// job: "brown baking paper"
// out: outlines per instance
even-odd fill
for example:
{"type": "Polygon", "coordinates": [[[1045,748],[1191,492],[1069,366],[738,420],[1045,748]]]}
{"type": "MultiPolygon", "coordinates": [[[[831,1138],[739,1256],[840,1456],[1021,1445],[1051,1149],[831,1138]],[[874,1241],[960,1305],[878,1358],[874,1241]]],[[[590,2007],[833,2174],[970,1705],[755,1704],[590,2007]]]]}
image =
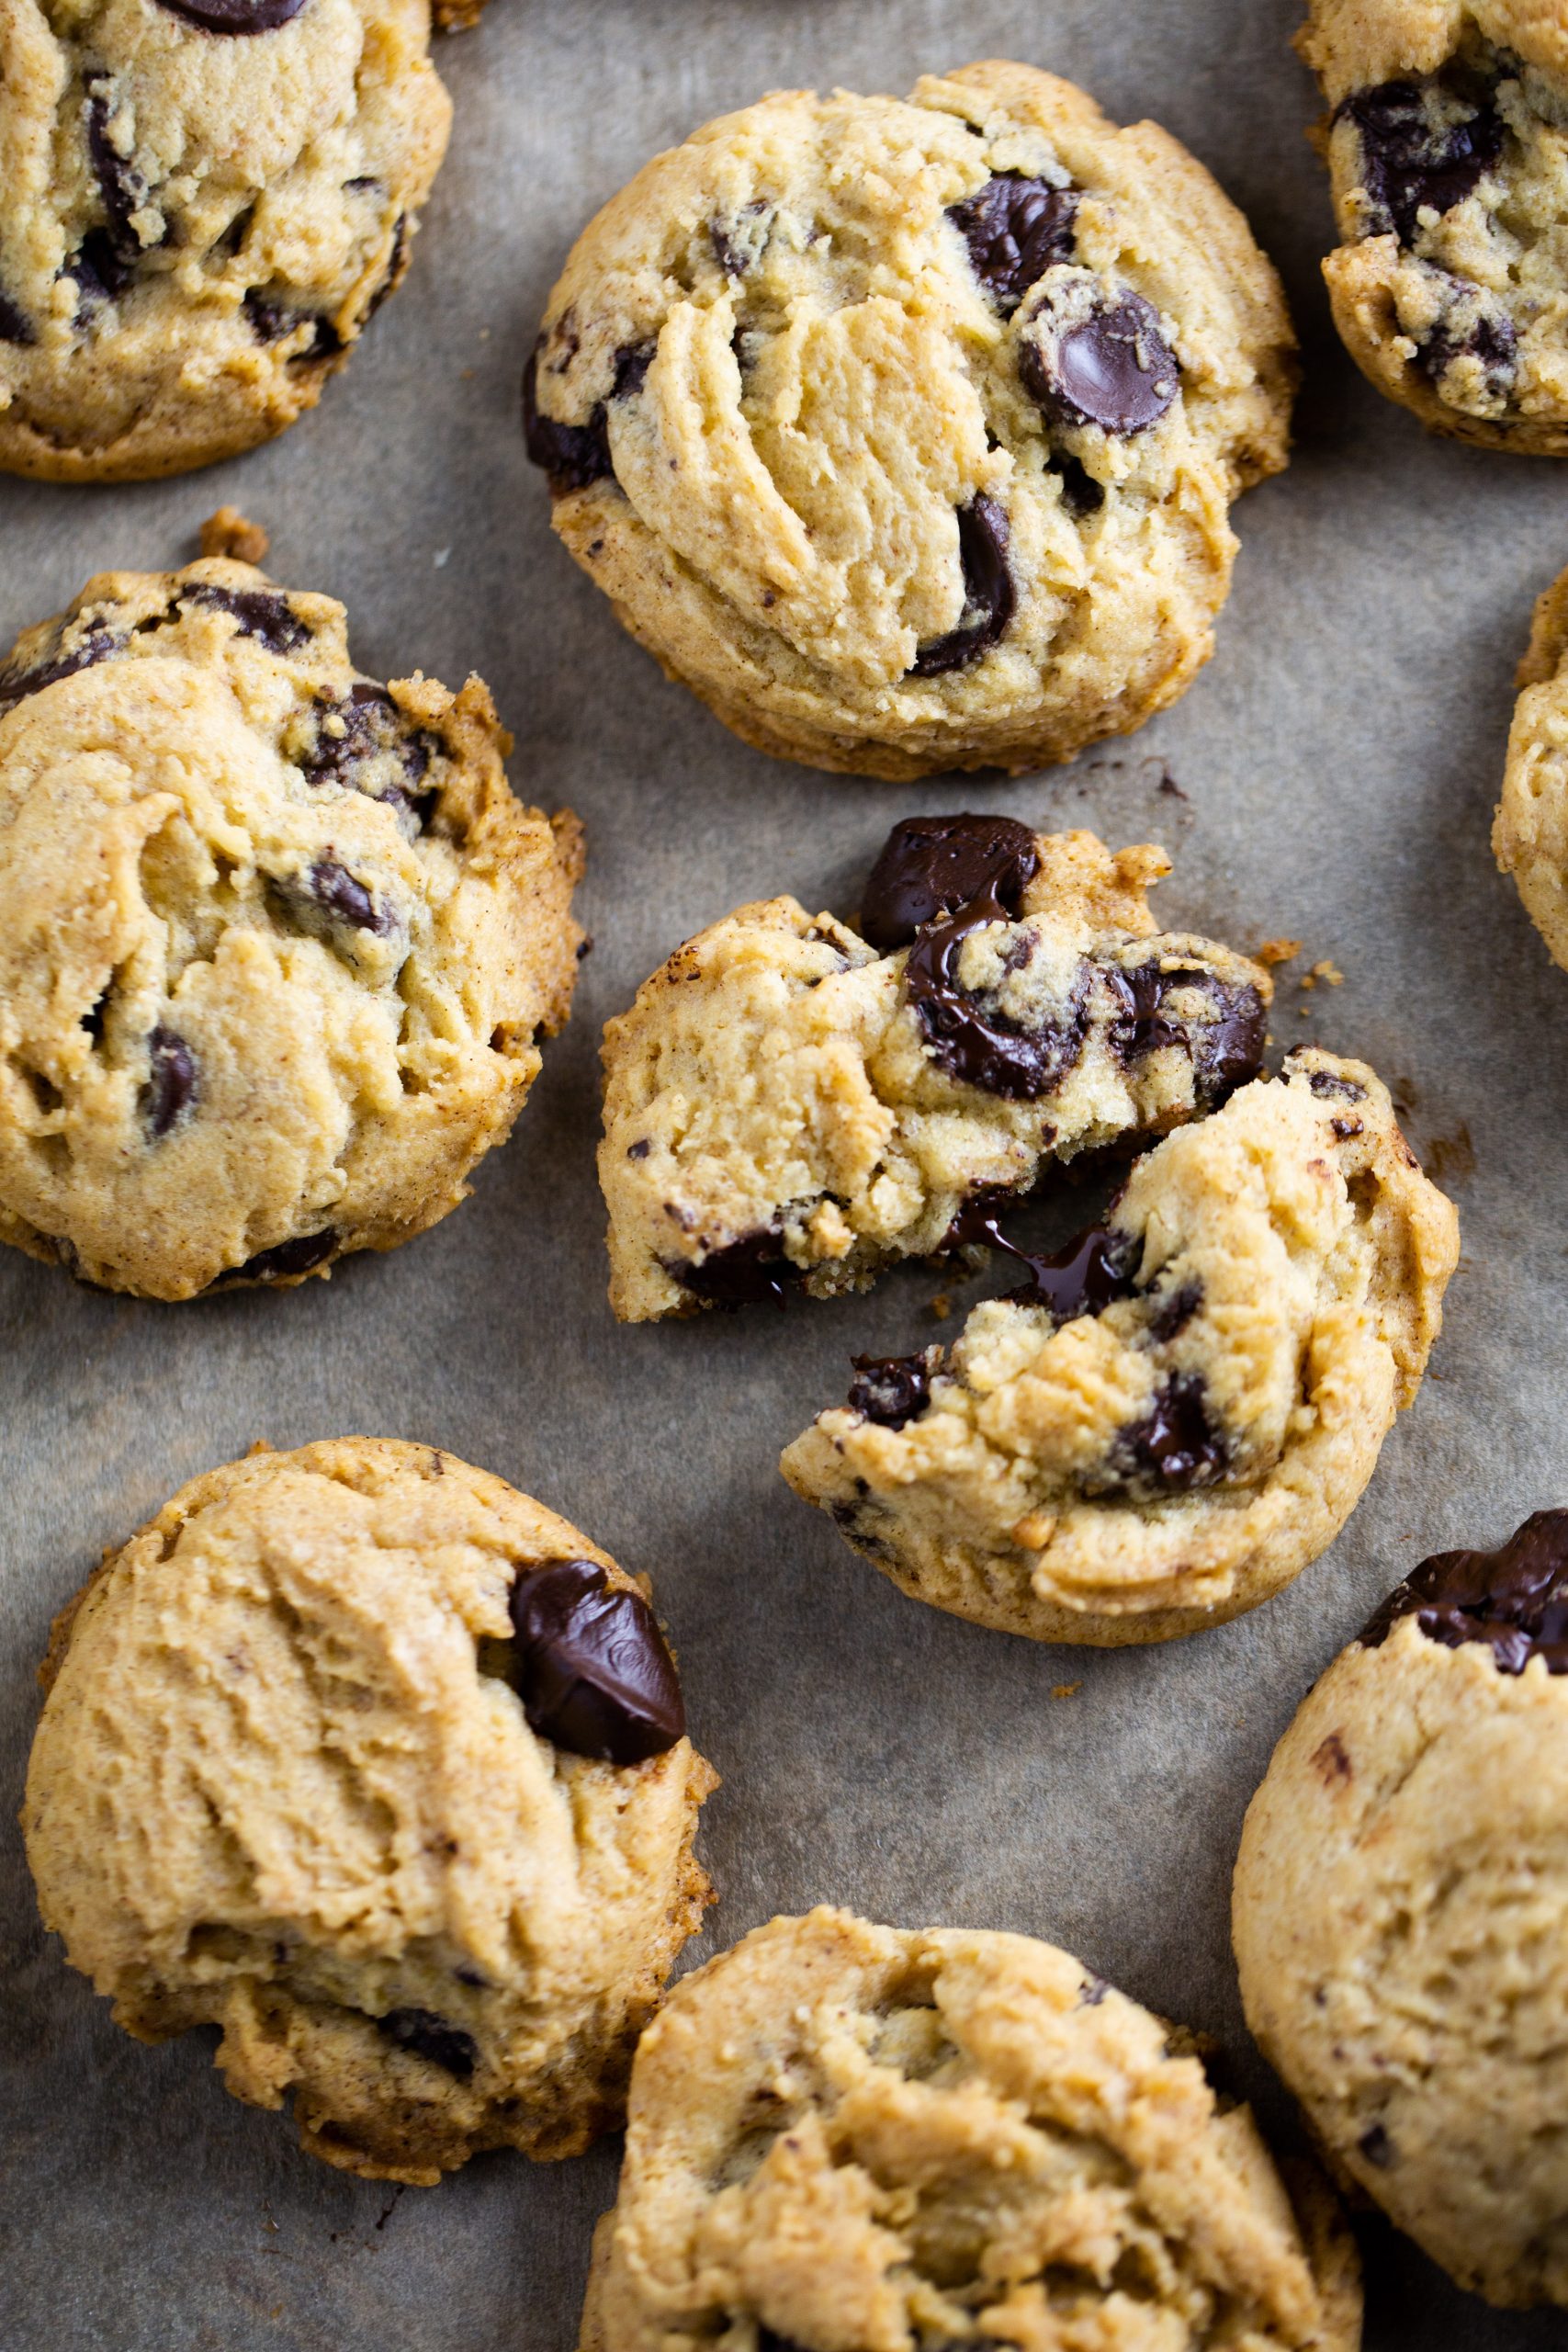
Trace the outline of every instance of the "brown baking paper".
{"type": "MultiPolygon", "coordinates": [[[[890,1922],[986,1925],[1050,1937],[1139,1999],[1217,2038],[1233,2076],[1286,2139],[1291,2109],[1244,2034],[1228,1950],[1228,1883],[1243,1809],[1299,1696],[1385,1589],[1430,1550],[1495,1542],[1534,1508],[1568,1500],[1567,989],[1491,861],[1487,835],[1531,598],[1568,560],[1568,469],[1438,445],[1363,385],[1332,337],[1316,261],[1331,241],[1326,187],[1303,135],[1317,96],[1289,49],[1294,0],[494,0],[480,28],[441,45],[457,128],[407,281],[316,413],[270,448],[182,481],[101,490],[0,484],[0,639],[62,605],[94,570],[186,560],[203,517],[228,502],[271,530],[274,576],[344,599],[356,660],[375,675],[483,673],[517,736],[516,788],[586,820],[592,957],[513,1142],[483,1167],[472,1203],[399,1254],[349,1261],[328,1283],[170,1307],[94,1294],[11,1252],[0,1253],[5,1473],[0,1533],[6,1815],[18,1802],[49,1619],[98,1558],[190,1476],[246,1449],[359,1430],[427,1440],[504,1475],[649,1574],[680,1649],[694,1736],[723,1773],[703,1843],[723,1898],[698,1953],[782,1911],[831,1899],[890,1922]],[[1417,1149],[1460,1204],[1465,1251],[1431,1373],[1343,1537],[1282,1597],[1225,1628],[1156,1651],[1052,1650],[968,1626],[902,1599],[780,1483],[776,1453],[846,1382],[851,1351],[902,1352],[938,1335],[930,1270],[901,1272],[866,1297],[626,1330],[610,1319],[594,1162],[599,1028],[680,938],[745,899],[785,891],[842,911],[893,819],[958,805],[1167,843],[1177,863],[1158,911],[1247,947],[1291,935],[1273,1032],[1366,1056],[1393,1084],[1417,1149]],[[747,752],[636,649],[555,542],[518,435],[518,374],[571,236],[639,161],[710,116],[785,83],[905,91],[920,71],[1010,54],[1079,80],[1120,119],[1153,115],[1212,166],[1283,270],[1306,351],[1295,462],[1236,509],[1243,550],[1215,660],[1184,702],[1134,738],[1036,778],[897,787],[826,777],[747,752]]],[[[152,2051],[130,2042],[39,1927],[17,1834],[5,1829],[0,2346],[25,2352],[570,2352],[593,2219],[613,2197],[616,2146],[552,2167],[498,2154],[427,2191],[359,2183],[299,2154],[288,2123],[225,2097],[204,2035],[152,2051]]],[[[1376,2220],[1363,2228],[1373,2352],[1514,2352],[1562,2342],[1560,2318],[1489,2313],[1376,2220]]],[[[1066,1232],[1096,1204],[1071,1193],[1044,1227],[1066,1232]]]]}

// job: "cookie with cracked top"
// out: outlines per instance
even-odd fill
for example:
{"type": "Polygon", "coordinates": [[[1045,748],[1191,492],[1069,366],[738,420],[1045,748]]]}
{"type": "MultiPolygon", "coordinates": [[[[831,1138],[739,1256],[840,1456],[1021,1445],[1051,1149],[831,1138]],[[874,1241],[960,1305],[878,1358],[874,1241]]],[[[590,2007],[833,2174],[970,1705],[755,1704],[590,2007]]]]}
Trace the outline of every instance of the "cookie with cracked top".
{"type": "Polygon", "coordinates": [[[647,166],[587,227],[552,294],[523,390],[528,450],[549,480],[554,528],[640,642],[749,743],[820,767],[903,780],[953,767],[1027,769],[1139,724],[1181,694],[1209,654],[1235,548],[1226,513],[1236,493],[1285,463],[1294,342],[1276,277],[1235,209],[1190,153],[1152,123],[1117,130],[1080,90],[1032,68],[993,61],[921,81],[909,100],[784,91],[707,125],[647,166]]]}
{"type": "Polygon", "coordinates": [[[429,60],[429,0],[90,0],[67,9],[0,0],[0,150],[7,158],[0,232],[0,469],[62,481],[118,481],[176,473],[236,454],[281,432],[315,401],[407,265],[411,238],[446,150],[451,106],[429,60]]]}
{"type": "Polygon", "coordinates": [[[781,1296],[795,1284],[818,1296],[867,1285],[888,1264],[953,1246],[955,1219],[979,1201],[1026,1191],[1043,1174],[1089,1150],[1143,1143],[1219,1102],[1258,1068],[1270,989],[1267,972],[1212,940],[1157,932],[1145,896],[1168,863],[1152,845],[1108,852],[1091,833],[1040,834],[1011,819],[967,814],[909,820],[897,826],[869,874],[853,924],[784,899],[745,906],[682,946],[604,1032],[604,1127],[598,1169],[610,1216],[611,1304],[622,1320],[639,1321],[781,1296]]]}
{"type": "Polygon", "coordinates": [[[1539,1510],[1495,1548],[1441,1553],[1408,1573],[1303,1702],[1248,1808],[1235,1871],[1232,1928],[1251,2031],[1304,2108],[1330,2162],[1461,2285],[1503,2306],[1568,2305],[1568,2163],[1559,2122],[1568,2108],[1568,2056],[1560,2025],[1568,1991],[1568,1889],[1561,1829],[1568,1804],[1568,1510],[1539,1510]]]}
{"type": "MultiPolygon", "coordinates": [[[[1413,1401],[1440,1323],[1440,1300],[1458,1255],[1457,1217],[1400,1136],[1387,1091],[1365,1065],[1303,1049],[1145,1154],[1100,1225],[1050,1259],[1024,1258],[1024,1283],[974,1308],[951,1349],[923,1357],[908,1414],[871,1408],[858,1387],[786,1449],[780,1467],[795,1492],[830,1515],[850,1544],[911,1596],[991,1626],[1044,1640],[1113,1645],[1173,1639],[1239,1614],[1270,1597],[1327,1548],[1361,1497],[1395,1414],[1413,1401]]],[[[874,1407],[893,1392],[886,1364],[878,1367],[874,1407]]]]}
{"type": "Polygon", "coordinates": [[[567,1020],[581,935],[569,910],[582,856],[576,820],[525,808],[511,792],[502,761],[512,745],[479,678],[454,695],[433,679],[374,682],[350,662],[343,607],[325,596],[282,590],[247,564],[207,559],[176,572],[100,574],[65,613],[25,633],[0,666],[0,1238],[106,1287],[174,1300],[233,1282],[297,1283],[352,1250],[395,1248],[457,1205],[477,1160],[508,1134],[541,1063],[536,1042],[567,1020]]]}
{"type": "Polygon", "coordinates": [[[633,2046],[711,1892],[692,1850],[699,1806],[716,1781],[687,1736],[677,1673],[643,1587],[574,1528],[501,1479],[423,1444],[348,1438],[276,1454],[265,1448],[192,1481],[103,1566],[56,1623],[23,1806],[28,1851],[44,1919],[130,2033],[156,2042],[201,2024],[222,2030],[215,2061],[236,2098],[276,2109],[291,2092],[295,2124],[310,2153],[362,2177],[429,2184],[486,2147],[514,2147],[540,2160],[573,2154],[619,2120],[633,2046]]]}
{"type": "Polygon", "coordinates": [[[1248,2111],[1221,2098],[1173,2030],[1052,1945],[1021,1935],[966,1929],[893,1930],[823,1906],[800,1918],[775,1918],[682,1981],[642,2041],[634,2067],[618,2202],[598,2230],[578,2352],[1003,2352],[1021,2346],[1248,2346],[1248,2352],[1358,2352],[1362,2301],[1353,2242],[1314,2166],[1277,2168],[1248,2111]]]}
{"type": "Polygon", "coordinates": [[[1337,325],[1352,358],[1378,389],[1441,434],[1521,454],[1568,455],[1568,358],[1560,326],[1565,298],[1562,253],[1568,228],[1568,22],[1561,9],[1520,0],[1309,0],[1309,21],[1296,40],[1331,109],[1322,129],[1341,243],[1323,264],[1337,325]]]}

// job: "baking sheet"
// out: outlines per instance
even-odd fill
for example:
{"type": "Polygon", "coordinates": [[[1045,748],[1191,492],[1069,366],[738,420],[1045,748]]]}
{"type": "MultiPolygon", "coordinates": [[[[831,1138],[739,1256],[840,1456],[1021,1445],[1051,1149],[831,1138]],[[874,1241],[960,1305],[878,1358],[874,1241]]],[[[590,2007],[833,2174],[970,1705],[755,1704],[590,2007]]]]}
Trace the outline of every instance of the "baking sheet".
{"type": "MultiPolygon", "coordinates": [[[[328,1284],[174,1308],[98,1295],[1,1251],[0,1705],[4,1717],[0,2341],[6,2351],[570,2352],[592,2220],[613,2196],[616,2147],[552,2168],[492,2154],[432,2191],[357,2183],[299,2154],[288,2127],[224,2096],[202,2036],[151,2052],[129,2041],[39,1929],[14,1826],[49,1619],[97,1559],[189,1476],[247,1448],[365,1430],[439,1443],[523,1485],[652,1577],[680,1646],[694,1736],[725,1776],[703,1842],[723,1900],[696,1954],[823,1898],[898,1924],[976,1924],[1045,1935],[1156,2009],[1213,2033],[1271,2130],[1289,2133],[1289,2107],[1244,2035],[1227,1942],[1228,1880],[1244,1805],[1301,1693],[1389,1585],[1432,1549],[1491,1543],[1565,1492],[1568,992],[1489,857],[1487,833],[1530,599],[1568,559],[1568,473],[1433,442],[1362,385],[1332,336],[1315,262],[1331,239],[1325,185],[1303,137],[1316,95],[1289,50],[1292,0],[495,0],[482,28],[441,46],[457,131],[406,284],[317,413],[268,449],[182,481],[97,491],[0,483],[0,640],[66,602],[92,570],[186,560],[201,517],[229,500],[271,529],[275,576],[345,600],[356,659],[376,675],[482,672],[518,738],[513,784],[586,820],[592,958],[517,1133],[455,1217],[397,1255],[351,1260],[328,1284]],[[1055,1651],[970,1627],[903,1600],[777,1480],[777,1449],[844,1389],[850,1351],[901,1352],[934,1335],[930,1272],[902,1272],[866,1298],[625,1331],[609,1317],[594,1172],[599,1027],[679,939],[743,899],[784,890],[841,910],[897,815],[967,805],[1167,844],[1178,861],[1160,913],[1245,945],[1293,934],[1306,951],[1283,975],[1274,1034],[1364,1054],[1394,1085],[1416,1147],[1460,1203],[1465,1250],[1432,1373],[1344,1537],[1282,1597],[1231,1626],[1159,1651],[1055,1651]],[[822,777],[746,751],[654,669],[555,543],[517,432],[517,376],[570,236],[646,153],[781,83],[906,90],[919,73],[989,54],[1020,56],[1082,81],[1117,118],[1156,117],[1213,168],[1284,271],[1306,354],[1295,463],[1236,510],[1244,548],[1215,661],[1183,703],[1134,738],[1036,779],[903,788],[822,777]],[[1345,978],[1305,993],[1292,977],[1324,957],[1345,978]]],[[[1378,2222],[1364,2228],[1372,2352],[1517,2352],[1562,2341],[1561,2318],[1488,2313],[1378,2222]]]]}

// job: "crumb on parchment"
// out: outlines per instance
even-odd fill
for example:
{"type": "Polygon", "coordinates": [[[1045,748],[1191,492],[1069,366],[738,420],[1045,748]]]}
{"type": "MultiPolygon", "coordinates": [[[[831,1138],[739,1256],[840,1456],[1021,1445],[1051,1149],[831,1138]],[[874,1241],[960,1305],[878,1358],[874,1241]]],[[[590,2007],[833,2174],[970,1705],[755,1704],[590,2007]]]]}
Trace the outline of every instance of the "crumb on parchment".
{"type": "Polygon", "coordinates": [[[244,517],[234,505],[222,505],[201,524],[199,536],[200,554],[205,559],[224,558],[258,566],[265,558],[271,542],[265,529],[244,517]]]}

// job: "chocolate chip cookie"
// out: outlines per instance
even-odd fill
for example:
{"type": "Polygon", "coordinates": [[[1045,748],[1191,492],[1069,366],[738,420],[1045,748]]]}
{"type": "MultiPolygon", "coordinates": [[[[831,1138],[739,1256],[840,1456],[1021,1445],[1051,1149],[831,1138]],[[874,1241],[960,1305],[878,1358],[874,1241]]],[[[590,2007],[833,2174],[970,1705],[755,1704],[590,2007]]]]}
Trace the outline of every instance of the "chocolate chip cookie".
{"type": "Polygon", "coordinates": [[[1088,1150],[1156,1135],[1219,1102],[1259,1066],[1270,983],[1263,969],[1207,939],[1156,932],[1145,893],[1168,863],[1152,845],[1110,852],[1089,832],[1043,836],[1006,817],[970,815],[912,819],[896,826],[869,876],[855,923],[810,913],[789,897],[746,906],[681,947],[604,1034],[605,1111],[599,1174],[610,1212],[611,1305],[628,1322],[776,1296],[794,1283],[818,1296],[867,1285],[886,1264],[955,1245],[954,1220],[1088,1150]]]}
{"type": "Polygon", "coordinates": [[[1561,2027],[1568,1995],[1568,1876],[1562,1861],[1562,1822],[1568,1815],[1568,1511],[1538,1511],[1498,1551],[1440,1554],[1404,1581],[1303,1702],[1248,1811],[1235,1876],[1233,1928],[1250,2029],[1305,2107],[1332,2160],[1462,2285],[1502,2305],[1568,2304],[1568,2054],[1561,2027]]]}
{"type": "Polygon", "coordinates": [[[846,1405],[825,1412],[784,1453],[781,1468],[796,1493],[829,1512],[853,1547],[912,1596],[986,1624],[1044,1640],[1110,1645],[1171,1639],[1239,1614],[1274,1594],[1329,1544],[1359,1501],[1397,1410],[1412,1402],[1440,1322],[1440,1299],[1458,1256],[1457,1217],[1404,1143],[1386,1091],[1365,1065],[1304,1049],[1141,1158],[1104,1220],[1053,1256],[1021,1259],[1027,1280],[1010,1294],[976,1306],[953,1347],[862,1366],[846,1405]]]}
{"type": "Polygon", "coordinates": [[[67,482],[172,474],[240,452],[280,432],[311,406],[407,264],[410,240],[445,152],[451,106],[428,58],[430,0],[82,0],[68,8],[0,0],[0,469],[67,482]]]}
{"type": "Polygon", "coordinates": [[[1362,2301],[1354,2250],[1325,2188],[1309,2166],[1282,2180],[1247,2109],[1218,2102],[1196,2057],[1175,2053],[1170,2029],[1052,1946],[1018,1935],[970,1930],[899,1931],[825,1908],[763,1927],[679,1984],[637,2051],[618,2203],[599,2230],[579,2352],[983,2352],[983,2347],[1240,2347],[1260,2352],[1356,2352],[1362,2301]]]}
{"type": "Polygon", "coordinates": [[[1236,547],[1226,516],[1233,497],[1285,463],[1294,341],[1276,277],[1235,209],[1192,156],[1152,123],[1118,130],[1073,85],[1024,66],[991,62],[919,82],[909,101],[784,91],[708,125],[648,165],[586,229],[554,290],[524,388],[528,450],[550,480],[554,527],[635,636],[750,744],[821,767],[902,780],[953,767],[1030,768],[1137,725],[1181,694],[1210,652],[1236,547]]]}
{"type": "Polygon", "coordinates": [[[1486,446],[1529,454],[1568,454],[1568,343],[1562,253],[1568,231],[1568,18],[1534,0],[1309,0],[1310,21],[1298,40],[1332,109],[1324,130],[1341,244],[1323,264],[1336,321],[1348,349],[1371,382],[1438,431],[1486,446]]]}
{"type": "Polygon", "coordinates": [[[235,2097],[276,2109],[289,2092],[304,2147],[348,2172],[423,2185],[485,2147],[512,2146],[539,2159],[570,2155],[618,2119],[632,2047],[709,1894],[691,1849],[699,1804],[716,1781],[688,1740],[676,1671],[641,1587],[569,1523],[493,1476],[425,1446],[359,1438],[253,1455],[193,1481],[102,1567],[57,1623],[23,1809],[28,1851],[45,1921],[136,2038],[158,2041],[201,2023],[222,2029],[216,2061],[235,2097]]]}
{"type": "Polygon", "coordinates": [[[479,1158],[506,1136],[541,1064],[536,1040],[567,1019],[581,935],[569,912],[582,858],[576,820],[524,808],[509,790],[502,761],[511,743],[477,677],[455,695],[432,679],[376,684],[350,664],[343,608],[326,596],[282,591],[248,565],[213,559],[169,574],[100,574],[65,614],[26,633],[0,669],[0,1238],[107,1287],[181,1300],[225,1281],[295,1282],[350,1250],[394,1248],[457,1206],[479,1158]]]}
{"type": "Polygon", "coordinates": [[[1568,574],[1567,571],[1537,600],[1529,645],[1517,673],[1519,695],[1510,732],[1502,792],[1491,843],[1500,870],[1512,876],[1526,908],[1557,964],[1568,967],[1568,574]]]}

